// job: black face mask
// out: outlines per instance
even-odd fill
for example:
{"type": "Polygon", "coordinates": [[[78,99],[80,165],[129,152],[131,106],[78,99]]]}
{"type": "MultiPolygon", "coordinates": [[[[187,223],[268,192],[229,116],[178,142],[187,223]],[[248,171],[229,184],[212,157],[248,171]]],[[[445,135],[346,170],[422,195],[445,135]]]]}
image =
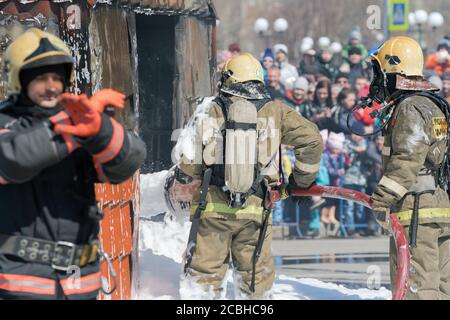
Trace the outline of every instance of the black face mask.
{"type": "Polygon", "coordinates": [[[389,93],[390,97],[391,96],[397,91],[399,91],[396,89],[397,75],[395,74],[388,74],[387,77],[387,89],[389,93]]]}
{"type": "Polygon", "coordinates": [[[375,60],[372,64],[373,72],[373,79],[370,85],[369,92],[369,97],[375,101],[380,104],[384,102],[388,97],[390,95],[388,91],[388,82],[386,77],[378,63],[375,60]]]}

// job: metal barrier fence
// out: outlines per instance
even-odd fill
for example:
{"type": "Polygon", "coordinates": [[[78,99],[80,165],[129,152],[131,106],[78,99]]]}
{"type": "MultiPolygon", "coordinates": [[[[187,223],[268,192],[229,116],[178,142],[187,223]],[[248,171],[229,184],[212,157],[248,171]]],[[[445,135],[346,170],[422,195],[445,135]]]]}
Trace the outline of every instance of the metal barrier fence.
{"type": "MultiPolygon", "coordinates": [[[[278,204],[276,208],[272,210],[277,213],[273,215],[274,218],[273,225],[278,226],[282,228],[282,237],[285,238],[285,228],[287,227],[289,231],[288,237],[291,236],[290,231],[295,231],[294,236],[300,238],[304,237],[301,227],[302,211],[298,205],[285,207],[282,199],[278,204]],[[295,209],[295,214],[286,214],[286,211],[290,211],[295,209]],[[278,218],[281,214],[281,220],[278,218]],[[289,218],[295,218],[293,219],[287,219],[289,218]]],[[[366,222],[355,222],[355,218],[356,212],[355,207],[357,204],[353,202],[353,222],[346,221],[349,216],[345,214],[344,210],[346,206],[345,202],[348,200],[339,200],[339,203],[337,207],[337,217],[340,224],[339,227],[339,231],[337,235],[342,238],[345,238],[349,236],[349,230],[361,228],[369,228],[369,217],[366,215],[369,214],[363,206],[362,210],[365,217],[366,222]]],[[[311,210],[307,212],[303,212],[303,214],[310,214],[311,210]]],[[[377,225],[378,231],[381,228],[377,225]]]]}

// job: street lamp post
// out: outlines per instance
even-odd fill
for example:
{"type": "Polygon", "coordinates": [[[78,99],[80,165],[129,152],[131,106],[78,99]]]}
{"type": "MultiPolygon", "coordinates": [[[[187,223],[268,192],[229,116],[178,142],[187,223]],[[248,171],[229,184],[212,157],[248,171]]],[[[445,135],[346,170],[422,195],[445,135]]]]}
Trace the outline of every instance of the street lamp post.
{"type": "Polygon", "coordinates": [[[432,12],[429,17],[429,18],[428,22],[433,31],[433,39],[435,42],[436,38],[436,29],[442,26],[444,22],[444,18],[442,14],[438,12],[432,12]]]}
{"type": "Polygon", "coordinates": [[[426,45],[423,38],[423,26],[428,20],[428,13],[424,10],[417,10],[415,13],[415,17],[418,28],[419,38],[419,43],[423,49],[424,47],[425,49],[426,45]]]}
{"type": "Polygon", "coordinates": [[[340,65],[342,64],[343,60],[341,53],[343,49],[343,47],[341,43],[337,41],[331,43],[329,47],[334,56],[333,57],[335,64],[340,65]]]}
{"type": "Polygon", "coordinates": [[[260,17],[255,21],[254,28],[255,31],[260,37],[265,39],[265,46],[267,47],[268,45],[270,34],[268,31],[269,29],[269,23],[267,19],[260,17]]]}
{"type": "Polygon", "coordinates": [[[409,31],[412,33],[413,29],[417,24],[416,17],[414,12],[410,12],[408,16],[409,23],[410,29],[409,31]]]}
{"type": "Polygon", "coordinates": [[[289,25],[287,20],[283,18],[279,18],[275,20],[273,24],[273,28],[274,32],[269,29],[269,22],[266,18],[260,17],[255,21],[254,28],[255,31],[260,37],[265,39],[265,46],[268,47],[271,45],[271,41],[274,33],[279,36],[283,35],[287,30],[289,25]]]}
{"type": "Polygon", "coordinates": [[[442,26],[444,22],[444,18],[441,13],[437,12],[433,12],[429,14],[424,10],[418,10],[409,14],[409,23],[411,27],[417,26],[418,40],[422,48],[426,48],[426,42],[424,38],[425,25],[428,24],[432,29],[434,33],[438,28],[442,26]]]}
{"type": "Polygon", "coordinates": [[[273,25],[273,28],[278,35],[281,35],[287,31],[288,27],[288,23],[286,19],[282,18],[277,18],[279,19],[276,19],[273,25]]]}
{"type": "Polygon", "coordinates": [[[331,43],[330,39],[327,37],[323,36],[318,39],[318,42],[320,49],[324,49],[329,47],[331,43]]]}
{"type": "Polygon", "coordinates": [[[313,48],[314,44],[314,39],[308,36],[307,36],[303,38],[301,42],[298,42],[296,48],[294,58],[297,60],[301,58],[299,57],[307,51],[313,48]]]}
{"type": "Polygon", "coordinates": [[[342,52],[343,48],[341,43],[336,41],[332,43],[331,42],[330,49],[331,50],[333,54],[340,54],[338,53],[342,52]]]}
{"type": "Polygon", "coordinates": [[[442,14],[438,12],[433,12],[429,15],[429,19],[428,22],[434,32],[436,31],[436,29],[443,25],[444,21],[444,18],[442,14]]]}

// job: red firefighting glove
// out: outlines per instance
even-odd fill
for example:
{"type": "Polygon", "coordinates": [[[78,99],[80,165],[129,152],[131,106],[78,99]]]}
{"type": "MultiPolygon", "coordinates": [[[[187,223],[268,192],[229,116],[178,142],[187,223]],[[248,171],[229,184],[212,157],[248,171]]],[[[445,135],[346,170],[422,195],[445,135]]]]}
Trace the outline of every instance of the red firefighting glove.
{"type": "Polygon", "coordinates": [[[86,138],[94,136],[98,134],[100,130],[102,120],[101,115],[85,94],[79,96],[71,94],[65,93],[59,97],[59,100],[69,115],[74,125],[57,124],[54,129],[55,133],[58,134],[67,133],[82,138],[86,138]]]}
{"type": "Polygon", "coordinates": [[[102,113],[108,105],[118,109],[123,109],[125,102],[125,95],[119,92],[112,89],[102,89],[96,93],[89,99],[91,103],[95,108],[98,112],[102,113]]]}

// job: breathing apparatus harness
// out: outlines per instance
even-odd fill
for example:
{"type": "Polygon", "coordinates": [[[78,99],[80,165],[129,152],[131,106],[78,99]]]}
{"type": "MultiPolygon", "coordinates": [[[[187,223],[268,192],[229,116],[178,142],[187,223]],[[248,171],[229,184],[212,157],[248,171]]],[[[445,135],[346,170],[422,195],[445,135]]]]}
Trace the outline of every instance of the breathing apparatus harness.
{"type": "Polygon", "coordinates": [[[444,158],[439,168],[436,173],[437,174],[436,181],[438,185],[446,191],[448,191],[448,185],[450,181],[450,161],[449,157],[450,149],[450,105],[446,100],[432,92],[428,91],[416,91],[410,92],[402,90],[395,91],[395,75],[387,75],[382,72],[378,63],[373,63],[374,78],[371,84],[368,97],[363,97],[360,102],[352,109],[347,118],[347,125],[350,131],[359,136],[368,137],[382,132],[387,126],[395,108],[400,102],[412,96],[421,96],[426,97],[433,101],[436,105],[444,114],[449,125],[447,127],[447,140],[444,158]],[[361,108],[373,107],[374,102],[381,104],[381,108],[372,112],[370,115],[373,118],[377,118],[375,124],[381,124],[380,128],[372,133],[366,134],[357,133],[352,130],[350,123],[350,117],[355,111],[361,108]]]}
{"type": "MultiPolygon", "coordinates": [[[[431,99],[445,116],[447,123],[447,137],[444,157],[438,169],[433,172],[436,186],[438,185],[449,194],[450,170],[450,161],[449,157],[450,149],[450,105],[446,100],[430,91],[414,91],[410,92],[402,90],[395,91],[395,80],[387,76],[382,72],[378,64],[374,62],[373,66],[374,72],[374,78],[371,84],[368,97],[363,97],[360,102],[353,108],[351,113],[347,116],[347,125],[350,131],[357,135],[365,137],[371,136],[382,132],[387,126],[395,108],[400,102],[412,96],[422,96],[431,99]],[[374,111],[369,115],[373,118],[377,117],[375,125],[382,123],[380,128],[374,132],[369,134],[362,134],[353,131],[350,124],[350,116],[358,109],[363,108],[372,107],[374,101],[382,105],[380,109],[374,111]]],[[[410,239],[409,245],[411,249],[417,247],[417,233],[419,221],[419,206],[420,196],[426,193],[434,193],[434,190],[424,190],[420,192],[409,192],[404,196],[409,195],[414,196],[414,202],[413,213],[411,218],[410,239]]],[[[396,75],[388,75],[391,77],[396,75]]]]}
{"type": "Polygon", "coordinates": [[[373,74],[374,74],[372,82],[370,86],[368,97],[362,97],[359,103],[354,106],[347,117],[347,126],[351,133],[364,137],[369,137],[382,132],[387,127],[389,120],[393,113],[394,109],[403,92],[399,90],[391,95],[388,88],[391,83],[385,73],[382,72],[378,63],[373,63],[373,74]],[[381,105],[380,109],[374,111],[370,113],[371,119],[376,118],[375,125],[373,126],[380,126],[379,129],[371,133],[365,134],[354,132],[351,127],[350,120],[351,115],[358,109],[372,108],[374,102],[381,105]]]}

